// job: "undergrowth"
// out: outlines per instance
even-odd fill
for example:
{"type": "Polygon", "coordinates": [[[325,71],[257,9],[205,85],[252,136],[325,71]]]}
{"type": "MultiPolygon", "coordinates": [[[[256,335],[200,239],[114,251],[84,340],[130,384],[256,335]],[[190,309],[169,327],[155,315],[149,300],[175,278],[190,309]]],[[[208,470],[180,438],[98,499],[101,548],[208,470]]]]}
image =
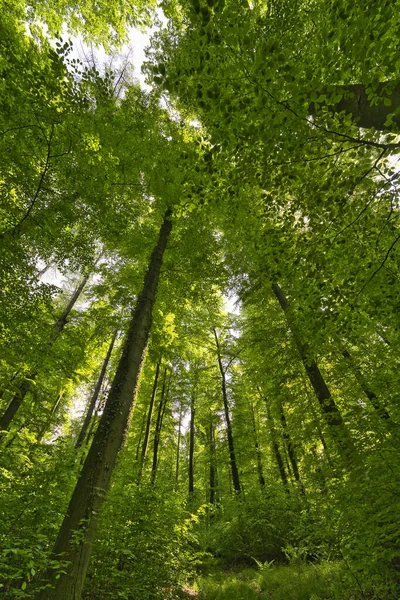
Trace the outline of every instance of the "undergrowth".
{"type": "Polygon", "coordinates": [[[356,574],[350,571],[344,562],[330,562],[326,561],[318,564],[312,564],[302,563],[278,566],[269,564],[259,565],[259,569],[249,568],[239,571],[220,571],[200,577],[198,581],[199,593],[199,600],[354,600],[398,600],[400,594],[388,583],[362,579],[356,574]]]}

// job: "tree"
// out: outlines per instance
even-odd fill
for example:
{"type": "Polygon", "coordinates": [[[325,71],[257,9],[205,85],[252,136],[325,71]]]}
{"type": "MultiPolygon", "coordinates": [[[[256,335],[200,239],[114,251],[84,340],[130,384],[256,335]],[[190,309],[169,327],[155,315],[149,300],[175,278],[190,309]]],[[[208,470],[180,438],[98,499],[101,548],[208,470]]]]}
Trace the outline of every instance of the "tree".
{"type": "Polygon", "coordinates": [[[125,437],[144,354],[151,328],[153,307],[155,300],[163,256],[172,227],[171,212],[167,210],[157,243],[151,256],[142,291],[138,299],[119,363],[103,414],[72,497],[53,550],[55,556],[64,555],[69,562],[67,573],[54,582],[55,586],[47,587],[39,594],[40,599],[51,598],[56,593],[61,598],[72,599],[80,596],[84,583],[98,521],[98,513],[107,492],[119,450],[125,437]]]}

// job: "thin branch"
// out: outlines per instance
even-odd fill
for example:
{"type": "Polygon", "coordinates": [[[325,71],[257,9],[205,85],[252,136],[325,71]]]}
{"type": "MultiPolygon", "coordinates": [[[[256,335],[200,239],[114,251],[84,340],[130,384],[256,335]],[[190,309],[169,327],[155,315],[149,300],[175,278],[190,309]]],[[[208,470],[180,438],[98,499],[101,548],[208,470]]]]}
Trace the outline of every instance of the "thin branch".
{"type": "Polygon", "coordinates": [[[387,251],[383,261],[382,262],[379,267],[375,270],[371,276],[358,292],[355,297],[355,299],[360,295],[365,288],[380,271],[384,266],[389,256],[395,245],[396,245],[400,238],[400,234],[399,234],[392,243],[388,250],[387,251]]]}
{"type": "Polygon", "coordinates": [[[45,177],[49,169],[50,165],[50,159],[51,143],[54,132],[54,124],[52,124],[49,139],[47,142],[48,149],[46,159],[45,165],[42,172],[35,194],[25,214],[22,218],[14,227],[11,233],[12,233],[13,237],[22,224],[30,215],[33,209],[41,191],[45,177]]]}

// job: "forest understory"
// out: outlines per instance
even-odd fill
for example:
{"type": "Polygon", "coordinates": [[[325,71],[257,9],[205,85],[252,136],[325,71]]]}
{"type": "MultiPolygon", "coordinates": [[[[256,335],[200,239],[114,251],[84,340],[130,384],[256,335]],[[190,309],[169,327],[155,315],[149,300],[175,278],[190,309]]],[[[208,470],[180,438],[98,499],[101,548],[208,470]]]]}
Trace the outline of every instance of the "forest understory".
{"type": "Polygon", "coordinates": [[[400,179],[400,0],[0,0],[0,599],[13,600],[400,600],[400,179]],[[141,56],[139,39],[148,43],[141,56]]]}

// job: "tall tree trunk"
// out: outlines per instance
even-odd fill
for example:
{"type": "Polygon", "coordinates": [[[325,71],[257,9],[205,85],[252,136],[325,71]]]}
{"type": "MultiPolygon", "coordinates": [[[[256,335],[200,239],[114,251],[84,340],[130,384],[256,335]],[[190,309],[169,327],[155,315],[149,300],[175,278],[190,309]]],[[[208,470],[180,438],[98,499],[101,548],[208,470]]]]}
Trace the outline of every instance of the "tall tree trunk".
{"type": "MultiPolygon", "coordinates": [[[[38,373],[37,368],[27,375],[21,384],[7,407],[0,420],[0,430],[7,430],[15,416],[31,386],[31,382],[36,379],[38,373]]],[[[78,287],[77,287],[62,314],[53,325],[53,331],[45,350],[51,348],[57,338],[61,333],[67,322],[67,318],[83,290],[88,280],[89,274],[82,279],[82,280],[78,287]]]]}
{"type": "Polygon", "coordinates": [[[223,400],[227,434],[229,453],[230,464],[231,470],[233,487],[236,493],[241,493],[241,488],[239,474],[237,466],[236,456],[234,446],[232,427],[229,411],[229,407],[226,383],[226,374],[223,366],[220,346],[216,330],[213,329],[217,352],[217,357],[221,378],[221,385],[223,400]]]}
{"type": "Polygon", "coordinates": [[[140,481],[143,474],[144,466],[146,460],[149,442],[151,426],[152,415],[153,413],[157,389],[159,374],[161,363],[161,356],[157,363],[153,387],[148,411],[147,418],[145,434],[142,449],[140,466],[138,474],[138,480],[140,481]]]}
{"type": "Polygon", "coordinates": [[[111,341],[98,378],[97,382],[90,400],[86,414],[78,437],[75,446],[76,450],[82,446],[88,431],[97,403],[103,382],[111,356],[116,338],[118,333],[118,328],[114,334],[111,341]]]}
{"type": "Polygon", "coordinates": [[[139,375],[152,324],[152,317],[163,256],[172,227],[169,209],[165,215],[156,246],[151,256],[142,291],[139,296],[117,369],[101,419],[83,467],[53,549],[53,555],[67,561],[66,573],[57,580],[52,572],[47,572],[47,579],[53,586],[42,591],[37,595],[38,600],[80,600],[98,523],[99,513],[110,484],[111,476],[116,463],[118,453],[124,442],[128,430],[131,412],[135,397],[139,375]]]}
{"type": "Polygon", "coordinates": [[[357,458],[357,453],[351,438],[347,430],[339,410],[321,373],[315,360],[311,358],[306,344],[300,339],[296,325],[292,316],[289,303],[283,292],[278,284],[274,283],[272,286],[273,291],[285,315],[292,332],[295,343],[307,374],[315,393],[325,419],[340,451],[347,463],[357,458]]]}
{"type": "Polygon", "coordinates": [[[153,460],[151,474],[151,483],[154,484],[156,478],[158,463],[158,453],[161,435],[162,426],[166,403],[168,398],[168,390],[166,386],[167,382],[167,368],[165,368],[164,373],[163,382],[158,411],[155,432],[154,438],[153,453],[153,460]]]}
{"type": "Polygon", "coordinates": [[[257,430],[255,415],[254,406],[252,402],[250,404],[252,420],[253,431],[254,439],[254,443],[256,455],[258,476],[261,489],[263,489],[265,485],[265,477],[264,479],[262,460],[260,447],[259,446],[257,430]]]}
{"type": "Polygon", "coordinates": [[[217,474],[216,457],[215,434],[215,428],[211,420],[209,430],[210,458],[209,481],[209,498],[210,504],[215,504],[216,500],[217,482],[217,474]]]}
{"type": "Polygon", "coordinates": [[[49,417],[45,423],[40,430],[37,437],[36,444],[36,445],[40,443],[43,437],[51,426],[53,418],[62,399],[64,394],[64,390],[61,390],[57,397],[53,406],[50,413],[49,417]]]}
{"type": "Polygon", "coordinates": [[[144,411],[141,424],[140,432],[137,444],[135,457],[135,461],[139,460],[141,446],[142,444],[142,439],[145,432],[146,420],[146,416],[147,417],[146,413],[144,411]]]}
{"type": "Polygon", "coordinates": [[[385,408],[380,402],[374,391],[371,390],[368,384],[366,379],[358,366],[354,364],[354,362],[348,350],[344,349],[342,352],[343,357],[344,357],[350,366],[353,373],[354,373],[355,377],[361,388],[371,403],[380,418],[387,420],[391,419],[389,412],[385,408]]]}
{"type": "Polygon", "coordinates": [[[190,417],[189,440],[189,456],[188,479],[188,486],[189,498],[194,492],[194,456],[195,434],[195,413],[196,409],[195,404],[195,390],[192,391],[190,406],[190,417]]]}
{"type": "Polygon", "coordinates": [[[305,494],[304,486],[299,473],[298,462],[296,454],[289,431],[287,427],[287,423],[282,403],[283,402],[279,401],[279,407],[280,419],[282,427],[283,438],[285,442],[290,462],[293,472],[294,477],[299,486],[301,493],[305,494]]]}
{"type": "Polygon", "coordinates": [[[284,461],[281,453],[279,447],[274,421],[271,412],[270,406],[268,400],[262,393],[260,388],[258,388],[259,393],[261,397],[265,402],[267,414],[267,419],[270,427],[271,443],[273,451],[275,457],[279,472],[281,480],[287,493],[289,493],[288,484],[288,478],[284,466],[284,461]]]}
{"type": "MultiPolygon", "coordinates": [[[[81,281],[73,293],[68,303],[63,312],[54,324],[53,329],[56,338],[60,333],[61,333],[68,321],[68,317],[71,311],[75,305],[88,281],[90,274],[87,274],[81,281]]],[[[48,345],[52,345],[53,340],[52,339],[48,345]]]]}
{"type": "Polygon", "coordinates": [[[179,484],[180,459],[180,455],[181,433],[182,419],[183,413],[182,404],[181,402],[179,411],[178,432],[177,444],[176,457],[175,480],[175,489],[178,490],[179,484]]]}

